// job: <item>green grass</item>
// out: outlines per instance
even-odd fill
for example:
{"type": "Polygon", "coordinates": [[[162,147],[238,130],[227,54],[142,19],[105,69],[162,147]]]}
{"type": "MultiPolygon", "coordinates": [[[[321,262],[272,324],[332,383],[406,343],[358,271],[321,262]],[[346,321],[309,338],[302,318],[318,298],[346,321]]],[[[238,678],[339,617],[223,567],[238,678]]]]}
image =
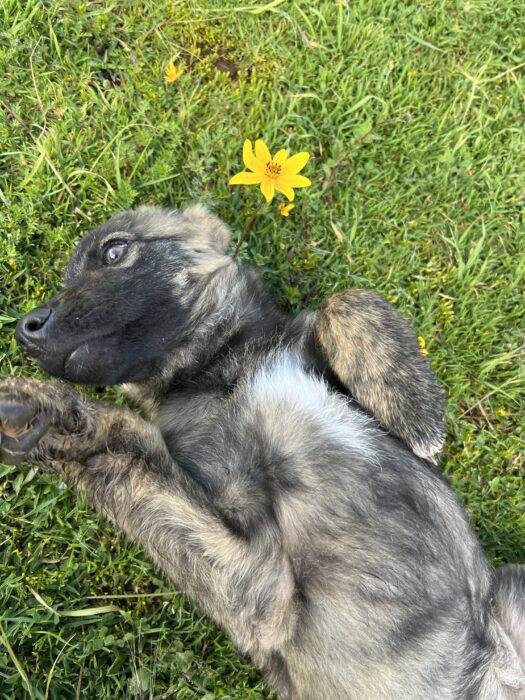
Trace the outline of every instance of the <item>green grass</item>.
{"type": "MultiPolygon", "coordinates": [[[[289,219],[279,217],[275,204],[259,213],[241,248],[241,259],[259,266],[279,303],[292,310],[314,306],[330,292],[350,286],[377,288],[409,317],[427,344],[435,372],[447,390],[449,438],[443,467],[467,506],[486,551],[495,563],[525,560],[524,401],[525,180],[523,175],[525,84],[525,10],[522,0],[406,2],[395,0],[297,0],[259,4],[210,0],[118,2],[4,0],[0,8],[0,358],[2,374],[37,372],[19,354],[12,337],[17,318],[53,292],[78,237],[117,209],[148,202],[181,206],[197,200],[209,202],[233,228],[232,249],[260,196],[255,188],[227,188],[228,178],[240,169],[242,140],[262,137],[272,149],[308,150],[312,157],[304,172],[314,184],[299,193],[289,219]],[[162,75],[171,57],[187,68],[175,84],[166,86],[162,75]]],[[[257,674],[237,657],[228,639],[157,575],[141,553],[54,479],[0,466],[0,699],[39,698],[263,698],[267,695],[257,674]],[[108,612],[90,612],[89,608],[112,605],[108,612]]]]}

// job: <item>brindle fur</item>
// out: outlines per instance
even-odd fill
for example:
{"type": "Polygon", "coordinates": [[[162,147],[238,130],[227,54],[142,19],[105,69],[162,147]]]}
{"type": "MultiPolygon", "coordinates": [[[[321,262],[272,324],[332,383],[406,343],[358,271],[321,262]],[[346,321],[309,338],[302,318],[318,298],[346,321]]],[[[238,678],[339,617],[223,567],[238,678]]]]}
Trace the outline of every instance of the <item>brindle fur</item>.
{"type": "Polygon", "coordinates": [[[224,224],[198,205],[182,213],[146,208],[118,215],[83,239],[66,272],[64,287],[54,299],[20,320],[17,338],[46,370],[64,379],[93,384],[124,384],[124,391],[142,405],[147,421],[126,408],[84,397],[64,383],[5,377],[0,383],[0,459],[13,463],[25,460],[54,471],[88,494],[96,508],[144,548],[159,568],[230,634],[240,651],[249,655],[281,698],[293,700],[472,699],[488,700],[525,698],[525,567],[505,567],[494,572],[483,554],[461,506],[449,485],[429,462],[443,444],[442,396],[409,328],[391,307],[374,292],[352,291],[331,298],[320,311],[287,318],[272,305],[256,273],[225,256],[228,234],[224,224]],[[104,250],[116,240],[128,245],[117,264],[103,265],[104,250]]]}
{"type": "Polygon", "coordinates": [[[335,294],[326,301],[316,318],[316,333],[323,354],[331,368],[361,406],[370,411],[381,424],[403,439],[416,455],[433,461],[444,445],[443,411],[442,398],[426,359],[419,350],[419,345],[410,327],[392,306],[379,293],[358,289],[335,294]]]}

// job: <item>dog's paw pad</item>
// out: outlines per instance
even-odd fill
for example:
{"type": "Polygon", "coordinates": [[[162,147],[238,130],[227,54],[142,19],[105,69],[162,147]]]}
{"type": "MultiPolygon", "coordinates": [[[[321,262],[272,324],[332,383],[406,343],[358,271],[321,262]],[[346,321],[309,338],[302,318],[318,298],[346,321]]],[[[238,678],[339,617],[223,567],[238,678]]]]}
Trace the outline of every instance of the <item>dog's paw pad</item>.
{"type": "Polygon", "coordinates": [[[0,405],[0,432],[9,437],[18,438],[25,433],[31,430],[31,424],[35,416],[32,409],[22,404],[13,402],[2,402],[0,405]]]}
{"type": "Polygon", "coordinates": [[[49,422],[42,416],[35,413],[34,409],[23,404],[13,401],[1,401],[0,406],[0,461],[9,464],[17,464],[23,461],[29,452],[33,449],[49,427],[49,422]]]}

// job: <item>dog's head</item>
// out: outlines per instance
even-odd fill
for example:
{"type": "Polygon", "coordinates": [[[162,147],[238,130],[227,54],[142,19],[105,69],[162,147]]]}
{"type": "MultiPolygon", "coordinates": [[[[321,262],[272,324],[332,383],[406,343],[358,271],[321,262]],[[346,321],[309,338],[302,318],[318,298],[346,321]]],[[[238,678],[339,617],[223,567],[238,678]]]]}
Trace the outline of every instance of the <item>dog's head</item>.
{"type": "Polygon", "coordinates": [[[83,384],[111,385],[127,381],[140,381],[148,376],[158,356],[172,346],[186,342],[193,332],[203,310],[200,301],[211,279],[222,268],[233,263],[225,253],[230,234],[226,225],[200,204],[180,212],[151,207],[143,207],[118,214],[82,238],[67,269],[62,288],[56,296],[23,317],[17,325],[16,338],[27,354],[36,359],[42,369],[56,376],[83,384]]]}

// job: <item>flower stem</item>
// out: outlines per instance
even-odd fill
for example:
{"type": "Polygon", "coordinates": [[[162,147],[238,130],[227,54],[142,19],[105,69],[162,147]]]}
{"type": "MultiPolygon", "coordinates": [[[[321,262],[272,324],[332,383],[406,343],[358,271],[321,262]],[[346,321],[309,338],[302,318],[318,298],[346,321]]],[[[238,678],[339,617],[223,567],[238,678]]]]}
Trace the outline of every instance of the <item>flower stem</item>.
{"type": "Polygon", "coordinates": [[[233,255],[234,259],[239,254],[240,247],[251,227],[257,214],[266,202],[267,201],[263,198],[258,205],[254,210],[251,215],[248,219],[242,232],[237,243],[235,251],[233,255]]]}

